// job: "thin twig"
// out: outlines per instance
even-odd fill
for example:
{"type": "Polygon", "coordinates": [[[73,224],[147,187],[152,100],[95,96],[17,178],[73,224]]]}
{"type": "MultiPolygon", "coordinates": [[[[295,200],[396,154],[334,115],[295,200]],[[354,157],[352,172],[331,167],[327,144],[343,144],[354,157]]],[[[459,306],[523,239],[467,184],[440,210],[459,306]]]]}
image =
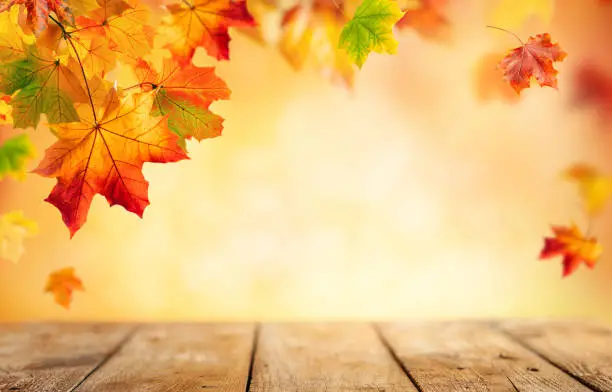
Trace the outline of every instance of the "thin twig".
{"type": "Polygon", "coordinates": [[[63,37],[65,41],[69,43],[72,48],[74,52],[81,71],[86,89],[90,104],[95,125],[98,124],[96,111],[93,101],[92,95],[81,59],[75,46],[69,35],[65,29],[62,23],[61,23],[51,15],[48,17],[53,21],[59,26],[63,33],[63,37]]]}

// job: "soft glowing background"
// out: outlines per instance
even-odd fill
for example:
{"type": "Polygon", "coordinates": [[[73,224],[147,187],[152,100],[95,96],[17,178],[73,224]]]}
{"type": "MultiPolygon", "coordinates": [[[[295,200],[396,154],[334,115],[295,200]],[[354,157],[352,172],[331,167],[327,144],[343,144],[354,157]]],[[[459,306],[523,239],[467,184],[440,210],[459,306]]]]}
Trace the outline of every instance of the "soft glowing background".
{"type": "MultiPolygon", "coordinates": [[[[32,175],[22,184],[7,179],[1,183],[1,212],[19,208],[40,223],[41,233],[26,243],[27,253],[19,264],[0,262],[0,319],[125,320],[216,320],[263,319],[536,316],[588,316],[612,321],[612,228],[610,211],[597,222],[596,231],[608,249],[594,271],[580,268],[576,274],[562,281],[560,261],[535,261],[550,223],[568,223],[572,218],[584,225],[575,188],[560,179],[558,172],[579,159],[612,171],[612,136],[599,125],[595,112],[571,107],[572,70],[587,57],[606,67],[612,59],[612,10],[598,7],[595,0],[560,0],[551,24],[536,20],[508,27],[523,37],[548,30],[570,55],[558,66],[560,91],[536,87],[524,92],[520,103],[513,105],[497,101],[481,102],[475,97],[474,69],[481,56],[516,46],[514,37],[485,27],[492,0],[458,0],[450,11],[456,41],[452,47],[426,42],[410,31],[401,32],[398,56],[372,55],[358,76],[353,94],[331,84],[311,68],[296,74],[273,47],[264,47],[235,32],[231,44],[232,60],[218,65],[218,72],[234,90],[231,101],[214,104],[214,109],[226,118],[224,137],[189,146],[192,160],[171,165],[144,165],[152,203],[142,220],[118,207],[109,208],[102,197],[95,197],[86,226],[71,240],[56,208],[42,202],[56,181],[32,175]],[[69,313],[41,292],[48,272],[66,266],[74,266],[88,292],[77,293],[69,313]]],[[[48,131],[30,132],[41,154],[54,139],[48,131]]]]}

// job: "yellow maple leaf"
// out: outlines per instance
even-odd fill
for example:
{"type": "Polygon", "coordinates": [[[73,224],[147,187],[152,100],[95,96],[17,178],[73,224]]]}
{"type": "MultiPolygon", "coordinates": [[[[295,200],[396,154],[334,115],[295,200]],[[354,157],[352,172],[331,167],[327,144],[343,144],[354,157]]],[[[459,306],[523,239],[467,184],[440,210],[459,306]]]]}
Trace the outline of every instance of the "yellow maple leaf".
{"type": "Polygon", "coordinates": [[[517,29],[521,27],[525,21],[531,18],[535,18],[540,19],[543,23],[547,24],[551,21],[554,10],[554,0],[499,0],[493,9],[488,19],[488,24],[509,29],[517,29]]]}
{"type": "Polygon", "coordinates": [[[353,62],[346,52],[338,48],[339,40],[342,29],[348,19],[332,3],[320,2],[313,3],[311,7],[297,6],[287,13],[284,18],[284,31],[279,43],[279,48],[284,56],[294,68],[299,70],[309,61],[323,73],[327,74],[333,81],[352,87],[354,76],[353,62]]]}
{"type": "Polygon", "coordinates": [[[593,215],[602,212],[606,205],[612,195],[612,178],[604,175],[590,165],[583,163],[576,163],[565,170],[562,174],[567,180],[574,181],[578,185],[581,196],[584,202],[588,214],[593,215]]]}
{"type": "Polygon", "coordinates": [[[25,252],[24,239],[38,233],[38,226],[36,222],[25,218],[22,211],[13,211],[0,216],[0,259],[7,260],[17,263],[21,258],[25,252]]]}

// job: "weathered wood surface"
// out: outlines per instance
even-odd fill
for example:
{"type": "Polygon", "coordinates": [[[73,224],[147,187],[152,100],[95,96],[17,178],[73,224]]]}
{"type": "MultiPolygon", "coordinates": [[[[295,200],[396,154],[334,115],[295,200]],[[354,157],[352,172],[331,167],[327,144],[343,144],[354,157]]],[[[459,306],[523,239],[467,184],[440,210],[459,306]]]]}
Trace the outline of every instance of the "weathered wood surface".
{"type": "Polygon", "coordinates": [[[129,334],[130,327],[125,325],[65,324],[14,324],[10,325],[0,325],[0,391],[44,392],[70,391],[109,357],[129,334]]]}
{"type": "Polygon", "coordinates": [[[559,391],[588,392],[588,389],[555,367],[544,361],[535,354],[511,340],[485,323],[469,322],[455,323],[442,322],[438,323],[384,324],[378,326],[383,337],[420,388],[424,392],[467,391],[530,391],[534,392],[547,391],[559,391]]]}
{"type": "Polygon", "coordinates": [[[588,322],[515,321],[503,323],[502,328],[530,349],[538,353],[542,357],[597,391],[604,392],[612,391],[612,329],[588,322]]]}
{"type": "Polygon", "coordinates": [[[177,325],[147,326],[137,331],[133,338],[102,367],[77,388],[75,392],[172,392],[212,390],[222,392],[245,392],[251,360],[255,325],[227,325],[219,324],[197,325],[177,325]]]}
{"type": "Polygon", "coordinates": [[[297,391],[301,392],[338,391],[385,391],[389,392],[410,391],[417,391],[410,381],[382,344],[371,326],[364,324],[284,324],[280,325],[266,325],[261,328],[255,359],[253,375],[250,392],[276,392],[297,391]]]}
{"type": "Polygon", "coordinates": [[[524,391],[612,392],[612,329],[599,324],[571,321],[541,321],[526,320],[497,322],[453,322],[266,324],[147,324],[136,326],[113,324],[22,324],[0,325],[0,392],[176,392],[181,391],[260,392],[405,391],[409,392],[524,391]]]}

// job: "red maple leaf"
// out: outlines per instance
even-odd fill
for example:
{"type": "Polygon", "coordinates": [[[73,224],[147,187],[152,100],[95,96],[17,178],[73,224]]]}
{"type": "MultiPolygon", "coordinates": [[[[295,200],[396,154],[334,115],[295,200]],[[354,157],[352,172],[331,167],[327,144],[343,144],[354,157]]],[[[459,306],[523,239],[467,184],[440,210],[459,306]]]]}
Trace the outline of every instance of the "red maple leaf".
{"type": "Polygon", "coordinates": [[[500,63],[500,68],[504,70],[504,77],[519,95],[523,89],[530,87],[530,82],[532,77],[536,79],[540,86],[548,86],[556,89],[558,81],[556,76],[559,72],[553,67],[553,62],[561,62],[568,54],[562,50],[557,43],[553,44],[549,33],[543,33],[531,38],[523,45],[512,50],[504,57],[500,63]]]}
{"type": "Polygon", "coordinates": [[[579,106],[593,106],[604,119],[612,119],[612,77],[605,73],[602,69],[587,63],[578,68],[574,76],[574,86],[573,103],[579,106]]]}
{"type": "Polygon", "coordinates": [[[563,256],[562,262],[563,264],[563,277],[566,277],[575,271],[582,262],[589,268],[594,267],[603,250],[602,246],[598,242],[596,238],[590,237],[584,237],[576,225],[572,224],[571,226],[552,226],[551,228],[555,236],[553,237],[546,237],[544,246],[540,254],[540,259],[543,260],[559,256],[563,256]]]}

